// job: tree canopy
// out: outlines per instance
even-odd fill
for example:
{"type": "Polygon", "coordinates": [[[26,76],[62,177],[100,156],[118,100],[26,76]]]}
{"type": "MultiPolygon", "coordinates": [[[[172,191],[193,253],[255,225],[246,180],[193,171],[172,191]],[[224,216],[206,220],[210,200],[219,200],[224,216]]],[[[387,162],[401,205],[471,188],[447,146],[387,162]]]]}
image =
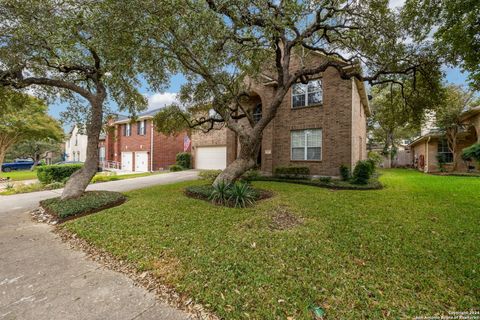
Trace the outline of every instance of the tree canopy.
{"type": "Polygon", "coordinates": [[[366,1],[333,1],[327,0],[311,2],[236,1],[209,0],[205,2],[189,1],[180,9],[172,13],[172,25],[161,31],[156,28],[158,19],[154,12],[155,2],[145,2],[150,20],[150,46],[170,52],[189,82],[181,89],[179,106],[172,106],[157,115],[156,122],[160,130],[171,133],[189,127],[200,127],[205,130],[214,129],[223,124],[236,133],[241,145],[238,161],[243,165],[232,164],[235,173],[220,175],[218,179],[234,179],[255,162],[263,130],[276,115],[277,110],[291,86],[298,82],[306,83],[329,68],[334,68],[342,79],[355,78],[373,85],[392,83],[401,88],[408,79],[416,86],[415,79],[420,75],[436,89],[440,80],[439,62],[428,43],[407,42],[411,35],[402,26],[401,16],[396,12],[389,9],[387,1],[374,0],[366,1]],[[254,118],[252,109],[245,106],[255,84],[268,85],[275,89],[270,100],[262,102],[262,117],[258,122],[254,118]],[[310,64],[312,56],[321,54],[322,63],[310,64]]]}
{"type": "Polygon", "coordinates": [[[480,2],[476,0],[407,0],[403,12],[403,17],[412,32],[412,35],[416,41],[422,41],[433,35],[436,47],[444,62],[454,66],[459,66],[462,70],[470,72],[469,79],[473,88],[480,91],[480,2]]]}
{"type": "Polygon", "coordinates": [[[115,101],[120,110],[133,113],[146,107],[146,99],[136,88],[141,84],[138,76],[145,69],[149,70],[148,80],[154,90],[159,90],[168,77],[168,72],[161,58],[150,56],[150,51],[142,50],[143,38],[139,36],[140,19],[137,19],[136,1],[88,0],[84,1],[68,0],[62,1],[48,0],[42,1],[0,0],[0,13],[2,20],[0,27],[0,86],[7,86],[16,90],[32,87],[36,94],[52,99],[59,98],[69,103],[69,113],[84,121],[88,138],[87,159],[83,168],[72,175],[64,189],[63,198],[79,196],[83,192],[96,171],[98,156],[98,138],[102,128],[104,110],[109,101],[115,101]]]}
{"type": "Polygon", "coordinates": [[[47,106],[40,100],[34,97],[12,91],[8,92],[3,92],[5,98],[2,102],[3,107],[0,122],[0,163],[2,163],[8,149],[14,145],[25,140],[34,139],[40,140],[45,139],[52,139],[57,141],[61,141],[63,137],[63,131],[58,121],[57,121],[47,114],[47,106]]]}

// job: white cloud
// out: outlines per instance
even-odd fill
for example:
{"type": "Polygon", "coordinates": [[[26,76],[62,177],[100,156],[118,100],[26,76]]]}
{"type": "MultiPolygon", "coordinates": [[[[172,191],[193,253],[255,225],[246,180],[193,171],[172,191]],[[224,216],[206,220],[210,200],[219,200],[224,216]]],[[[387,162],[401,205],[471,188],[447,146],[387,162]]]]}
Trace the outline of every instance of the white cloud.
{"type": "Polygon", "coordinates": [[[148,109],[151,109],[150,110],[159,108],[172,104],[172,103],[177,101],[177,93],[167,92],[163,93],[156,93],[147,97],[148,101],[148,109]]]}
{"type": "Polygon", "coordinates": [[[401,7],[405,4],[405,0],[390,0],[389,3],[389,7],[393,9],[394,8],[401,7]]]}

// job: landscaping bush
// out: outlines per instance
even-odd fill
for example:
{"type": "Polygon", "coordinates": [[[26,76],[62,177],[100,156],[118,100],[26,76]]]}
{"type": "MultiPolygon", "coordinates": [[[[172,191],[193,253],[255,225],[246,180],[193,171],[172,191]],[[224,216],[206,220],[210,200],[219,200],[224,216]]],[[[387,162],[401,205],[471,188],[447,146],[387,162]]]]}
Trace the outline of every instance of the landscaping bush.
{"type": "Polygon", "coordinates": [[[291,177],[296,178],[301,177],[305,177],[310,175],[310,170],[308,167],[300,166],[289,166],[285,167],[276,167],[274,171],[274,175],[276,176],[285,177],[291,177]]]}
{"type": "Polygon", "coordinates": [[[368,151],[368,159],[372,161],[374,161],[373,162],[375,166],[379,166],[383,161],[383,157],[379,153],[374,151],[370,151],[369,153],[368,151]]]}
{"type": "Polygon", "coordinates": [[[234,207],[244,208],[251,205],[255,203],[257,197],[257,193],[246,183],[237,182],[229,186],[228,195],[229,195],[228,200],[232,203],[234,207]]]}
{"type": "Polygon", "coordinates": [[[208,183],[212,184],[217,177],[222,171],[223,170],[202,170],[201,172],[200,170],[199,176],[200,178],[208,181],[208,183]]]}
{"type": "Polygon", "coordinates": [[[42,166],[37,168],[37,176],[40,182],[44,184],[50,184],[54,182],[61,182],[65,181],[76,171],[82,168],[83,164],[67,164],[63,165],[54,165],[42,166]]]}
{"type": "Polygon", "coordinates": [[[107,175],[105,175],[101,174],[103,175],[95,175],[92,179],[91,183],[97,183],[101,182],[116,181],[121,179],[115,174],[107,175]]]}
{"type": "Polygon", "coordinates": [[[368,160],[364,160],[369,164],[370,174],[371,175],[375,172],[376,166],[376,165],[375,161],[371,159],[366,159],[368,160]]]}
{"type": "Polygon", "coordinates": [[[213,186],[213,188],[209,196],[209,200],[210,200],[215,203],[219,204],[226,205],[229,199],[230,195],[229,191],[230,187],[230,184],[225,182],[226,181],[220,181],[220,182],[213,186]]]}
{"type": "Polygon", "coordinates": [[[251,181],[256,179],[261,176],[258,170],[251,169],[244,173],[241,178],[242,180],[251,181]]]}
{"type": "Polygon", "coordinates": [[[343,181],[347,181],[349,180],[351,176],[350,175],[350,169],[346,166],[342,164],[339,169],[341,178],[343,181]]]}
{"type": "Polygon", "coordinates": [[[72,199],[61,200],[60,197],[44,200],[40,202],[40,205],[49,213],[63,219],[77,215],[96,212],[119,204],[124,202],[125,198],[123,194],[117,192],[101,191],[92,191],[90,192],[85,192],[81,197],[72,199]]]}
{"type": "Polygon", "coordinates": [[[330,177],[321,177],[317,180],[321,181],[319,182],[328,183],[332,181],[332,178],[330,177]]]}
{"type": "Polygon", "coordinates": [[[471,146],[464,149],[463,148],[462,155],[462,159],[466,161],[471,160],[475,160],[479,162],[480,162],[480,143],[476,143],[471,146]]]}
{"type": "Polygon", "coordinates": [[[360,160],[362,161],[358,161],[354,169],[353,174],[352,182],[355,184],[367,184],[372,174],[374,169],[373,168],[372,162],[367,160],[360,160]]]}
{"type": "Polygon", "coordinates": [[[175,165],[171,165],[169,168],[170,171],[172,172],[176,172],[184,170],[185,169],[181,166],[177,164],[173,164],[175,165]]]}
{"type": "Polygon", "coordinates": [[[191,154],[186,152],[181,152],[183,153],[178,153],[176,156],[176,164],[182,167],[182,168],[189,169],[191,165],[191,154]]]}
{"type": "Polygon", "coordinates": [[[186,188],[186,195],[193,197],[208,200],[218,205],[233,207],[246,207],[254,204],[257,200],[269,197],[272,195],[267,192],[253,189],[248,183],[244,182],[229,183],[221,182],[214,186],[210,185],[192,186],[186,188]]]}

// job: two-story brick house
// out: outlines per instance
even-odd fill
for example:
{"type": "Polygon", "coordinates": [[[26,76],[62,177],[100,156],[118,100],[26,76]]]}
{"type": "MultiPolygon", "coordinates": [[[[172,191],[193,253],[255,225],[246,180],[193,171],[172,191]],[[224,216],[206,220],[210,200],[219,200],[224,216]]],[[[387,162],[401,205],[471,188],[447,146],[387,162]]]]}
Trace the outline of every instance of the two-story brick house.
{"type": "MultiPolygon", "coordinates": [[[[109,121],[107,126],[105,140],[100,147],[105,150],[100,155],[104,154],[104,161],[110,165],[114,163],[114,167],[127,171],[144,172],[161,170],[166,169],[171,165],[175,163],[176,154],[184,151],[184,140],[187,133],[183,133],[176,136],[167,136],[156,131],[153,122],[153,117],[160,109],[148,111],[139,114],[134,121],[128,117],[119,115],[109,121]]],[[[190,151],[188,146],[186,151],[190,151]]]]}
{"type": "MultiPolygon", "coordinates": [[[[263,132],[261,149],[258,159],[258,164],[263,173],[272,173],[277,166],[308,166],[312,175],[329,176],[339,176],[339,167],[343,164],[353,168],[356,162],[367,158],[366,141],[366,121],[370,113],[367,93],[364,84],[356,79],[344,80],[336,69],[332,67],[319,74],[306,84],[296,83],[289,91],[277,112],[276,116],[263,132]]],[[[192,154],[195,168],[203,169],[222,168],[236,159],[239,148],[237,136],[230,130],[225,129],[213,131],[207,134],[198,133],[192,134],[192,154]],[[215,160],[207,159],[213,155],[215,160]]],[[[273,84],[258,84],[252,83],[251,90],[250,103],[256,117],[261,117],[263,104],[267,106],[274,93],[273,84]]],[[[307,63],[319,63],[323,57],[313,55],[307,63]]],[[[292,63],[292,68],[299,64],[292,63]]]]}

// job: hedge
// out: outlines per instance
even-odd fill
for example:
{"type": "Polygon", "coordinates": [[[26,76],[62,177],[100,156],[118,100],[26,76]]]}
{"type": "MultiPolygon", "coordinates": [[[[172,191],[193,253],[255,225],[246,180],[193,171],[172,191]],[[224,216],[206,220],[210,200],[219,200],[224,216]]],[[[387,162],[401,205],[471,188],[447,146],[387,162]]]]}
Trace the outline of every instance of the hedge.
{"type": "Polygon", "coordinates": [[[183,153],[178,153],[176,156],[176,164],[186,169],[189,169],[191,165],[191,154],[186,152],[181,152],[183,153]]]}
{"type": "Polygon", "coordinates": [[[308,167],[302,166],[289,166],[285,167],[276,167],[274,171],[274,175],[276,176],[287,177],[294,177],[296,178],[304,176],[309,176],[310,174],[310,170],[308,167]]]}
{"type": "Polygon", "coordinates": [[[67,179],[76,171],[82,168],[83,164],[66,164],[62,165],[54,165],[42,166],[37,168],[37,176],[40,182],[44,184],[50,184],[54,182],[63,182],[67,179]]]}
{"type": "Polygon", "coordinates": [[[169,171],[174,172],[185,170],[183,169],[185,168],[177,164],[175,164],[170,166],[169,167],[169,171]]]}
{"type": "Polygon", "coordinates": [[[81,197],[77,198],[63,200],[59,197],[44,200],[40,202],[41,207],[49,213],[62,219],[65,219],[74,216],[90,213],[101,211],[101,210],[118,205],[125,201],[125,196],[122,194],[117,192],[103,191],[92,191],[88,192],[85,192],[81,197]]]}

